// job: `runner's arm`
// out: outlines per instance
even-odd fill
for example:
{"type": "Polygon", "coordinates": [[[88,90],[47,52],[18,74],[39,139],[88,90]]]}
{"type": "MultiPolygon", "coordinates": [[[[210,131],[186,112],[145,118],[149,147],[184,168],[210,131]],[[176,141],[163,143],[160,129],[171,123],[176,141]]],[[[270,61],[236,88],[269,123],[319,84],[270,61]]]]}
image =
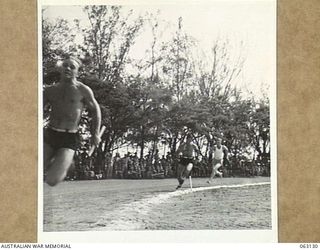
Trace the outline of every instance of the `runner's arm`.
{"type": "Polygon", "coordinates": [[[49,93],[50,87],[44,87],[43,92],[43,109],[47,108],[46,107],[49,103],[49,93]]]}
{"type": "Polygon", "coordinates": [[[225,157],[228,161],[229,157],[229,152],[228,148],[224,145],[223,146],[223,151],[225,155],[225,157]]]}
{"type": "Polygon", "coordinates": [[[180,144],[179,148],[177,149],[176,154],[178,157],[179,153],[181,153],[183,149],[183,144],[180,144]]]}
{"type": "Polygon", "coordinates": [[[93,143],[97,146],[100,142],[101,138],[100,140],[99,134],[101,125],[101,112],[100,107],[94,96],[93,91],[88,87],[86,87],[85,96],[85,101],[89,111],[92,117],[93,121],[93,123],[91,127],[91,131],[93,139],[93,143]]]}

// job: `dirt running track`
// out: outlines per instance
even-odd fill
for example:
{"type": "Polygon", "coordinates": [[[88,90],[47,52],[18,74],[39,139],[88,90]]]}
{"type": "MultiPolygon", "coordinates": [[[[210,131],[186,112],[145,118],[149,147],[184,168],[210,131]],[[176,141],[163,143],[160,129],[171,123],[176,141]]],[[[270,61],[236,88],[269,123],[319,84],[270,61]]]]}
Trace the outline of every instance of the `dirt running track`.
{"type": "Polygon", "coordinates": [[[131,230],[188,230],[207,229],[211,230],[228,229],[271,229],[271,198],[270,179],[262,177],[254,178],[216,178],[212,184],[206,184],[206,178],[193,178],[193,190],[190,190],[188,181],[186,181],[183,188],[178,191],[174,191],[178,181],[174,179],[144,180],[109,180],[64,182],[53,188],[44,183],[44,223],[43,228],[46,232],[69,231],[131,230]]]}

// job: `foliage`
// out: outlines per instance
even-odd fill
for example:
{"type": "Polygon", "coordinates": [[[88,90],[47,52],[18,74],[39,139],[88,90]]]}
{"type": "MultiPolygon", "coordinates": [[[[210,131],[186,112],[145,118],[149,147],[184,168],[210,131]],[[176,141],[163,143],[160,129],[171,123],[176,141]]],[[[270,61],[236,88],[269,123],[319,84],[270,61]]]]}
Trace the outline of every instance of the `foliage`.
{"type": "MultiPolygon", "coordinates": [[[[252,97],[243,98],[237,87],[237,77],[241,72],[244,62],[244,55],[243,43],[235,54],[230,48],[228,40],[218,40],[213,44],[211,53],[199,52],[196,56],[197,42],[184,31],[182,17],[177,20],[177,28],[170,40],[160,44],[158,40],[165,28],[156,16],[151,16],[146,24],[141,16],[134,16],[133,10],[125,14],[120,6],[85,6],[83,10],[87,15],[90,27],[82,27],[79,21],[75,20],[77,35],[83,37],[83,43],[75,44],[75,28],[65,20],[59,18],[53,23],[44,18],[42,22],[43,42],[43,60],[44,84],[52,84],[60,79],[55,67],[56,61],[66,53],[75,52],[82,55],[84,65],[79,79],[92,89],[102,111],[102,124],[108,127],[102,138],[102,142],[94,161],[96,165],[103,164],[105,155],[124,145],[130,145],[140,149],[140,158],[142,159],[148,148],[154,156],[160,143],[167,145],[173,155],[187,133],[191,133],[202,157],[210,158],[212,145],[218,137],[222,138],[232,154],[236,156],[245,148],[252,147],[259,157],[268,157],[270,145],[270,130],[269,101],[266,95],[262,100],[256,100],[252,97]],[[130,50],[140,33],[148,27],[152,30],[152,40],[143,60],[137,65],[130,56],[130,50]]],[[[89,113],[84,111],[80,125],[83,142],[78,158],[88,149],[91,122],[89,113]]]]}

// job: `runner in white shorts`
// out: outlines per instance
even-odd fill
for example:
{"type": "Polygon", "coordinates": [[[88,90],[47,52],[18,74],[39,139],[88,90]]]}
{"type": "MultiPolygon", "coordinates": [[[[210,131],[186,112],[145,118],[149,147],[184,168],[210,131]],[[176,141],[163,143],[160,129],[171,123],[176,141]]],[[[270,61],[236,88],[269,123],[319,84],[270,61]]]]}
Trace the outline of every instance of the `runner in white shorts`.
{"type": "Polygon", "coordinates": [[[213,155],[212,168],[212,172],[208,181],[206,182],[210,184],[213,179],[216,175],[219,175],[221,178],[223,174],[219,170],[220,167],[222,167],[224,158],[227,158],[228,150],[228,148],[220,143],[223,141],[219,138],[217,141],[217,146],[216,144],[213,148],[213,155]]]}

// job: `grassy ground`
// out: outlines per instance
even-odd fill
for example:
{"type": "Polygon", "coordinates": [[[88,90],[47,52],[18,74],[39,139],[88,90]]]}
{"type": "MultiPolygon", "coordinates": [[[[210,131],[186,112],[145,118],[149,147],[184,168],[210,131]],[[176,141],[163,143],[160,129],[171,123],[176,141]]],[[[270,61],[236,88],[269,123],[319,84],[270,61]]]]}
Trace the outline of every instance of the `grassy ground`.
{"type": "Polygon", "coordinates": [[[182,190],[174,191],[177,184],[176,179],[144,180],[109,180],[64,182],[53,188],[44,184],[44,231],[87,231],[110,230],[165,230],[230,229],[271,229],[271,194],[269,182],[269,178],[260,177],[258,178],[218,178],[210,185],[206,183],[206,179],[200,178],[193,178],[193,193],[189,188],[189,184],[187,180],[182,190]],[[266,183],[261,185],[234,187],[221,187],[251,183],[266,183]]]}

